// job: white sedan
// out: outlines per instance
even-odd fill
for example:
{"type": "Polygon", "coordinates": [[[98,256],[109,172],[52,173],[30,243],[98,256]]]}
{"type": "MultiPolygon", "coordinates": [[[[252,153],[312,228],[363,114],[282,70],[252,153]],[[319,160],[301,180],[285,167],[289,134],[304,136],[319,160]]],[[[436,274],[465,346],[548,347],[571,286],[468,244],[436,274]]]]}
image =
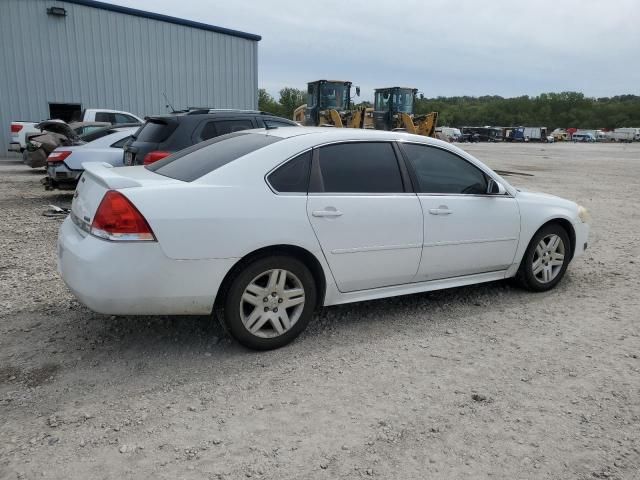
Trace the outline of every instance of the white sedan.
{"type": "Polygon", "coordinates": [[[126,126],[122,127],[114,126],[107,127],[98,129],[83,136],[82,140],[88,142],[75,145],[58,147],[47,156],[47,175],[43,182],[47,189],[73,189],[83,172],[83,162],[105,162],[115,166],[123,166],[124,156],[123,146],[132,136],[138,130],[139,126],[126,126]]]}
{"type": "Polygon", "coordinates": [[[229,331],[243,345],[257,349],[278,348],[293,340],[307,325],[317,307],[448,288],[515,277],[522,286],[536,292],[551,289],[561,280],[571,260],[585,252],[589,229],[586,210],[575,203],[554,196],[517,190],[477,159],[449,143],[404,133],[350,129],[306,128],[281,128],[237,132],[198,144],[148,166],[116,168],[89,162],[74,195],[71,215],[64,221],[59,234],[58,265],[63,279],[79,300],[95,311],[108,314],[222,314],[229,331]]]}

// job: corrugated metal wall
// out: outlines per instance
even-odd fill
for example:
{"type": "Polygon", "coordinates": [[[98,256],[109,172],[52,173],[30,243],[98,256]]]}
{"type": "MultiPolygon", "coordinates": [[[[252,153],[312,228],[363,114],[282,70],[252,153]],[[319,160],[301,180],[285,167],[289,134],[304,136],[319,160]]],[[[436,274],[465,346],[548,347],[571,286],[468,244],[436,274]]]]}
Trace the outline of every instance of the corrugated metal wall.
{"type": "Polygon", "coordinates": [[[142,116],[167,112],[164,91],[175,108],[194,106],[252,109],[257,108],[257,41],[160,21],[54,0],[3,0],[0,15],[0,156],[6,156],[9,140],[9,125],[12,120],[43,120],[49,117],[49,103],[81,103],[83,108],[108,108],[128,111],[142,116]],[[67,10],[66,18],[47,15],[46,9],[53,6],[61,6],[67,10]]]}

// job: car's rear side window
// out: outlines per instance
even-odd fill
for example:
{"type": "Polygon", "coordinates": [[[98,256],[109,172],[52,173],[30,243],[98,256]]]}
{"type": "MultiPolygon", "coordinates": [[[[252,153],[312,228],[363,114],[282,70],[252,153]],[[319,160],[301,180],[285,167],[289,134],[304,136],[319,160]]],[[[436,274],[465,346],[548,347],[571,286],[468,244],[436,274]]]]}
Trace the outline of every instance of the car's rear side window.
{"type": "Polygon", "coordinates": [[[255,128],[251,120],[249,119],[238,119],[232,120],[229,119],[225,120],[217,120],[211,121],[205,124],[200,135],[202,140],[206,140],[218,136],[239,131],[255,128]]]}
{"type": "Polygon", "coordinates": [[[191,182],[213,171],[222,166],[248,154],[281,140],[281,137],[244,132],[237,132],[217,137],[182,150],[172,155],[145,167],[158,174],[186,182],[191,182]]]}
{"type": "Polygon", "coordinates": [[[164,142],[175,129],[177,125],[173,123],[168,123],[163,121],[153,120],[151,119],[146,122],[137,133],[136,140],[141,142],[158,143],[164,142]]]}
{"type": "Polygon", "coordinates": [[[308,190],[309,177],[310,171],[312,154],[310,149],[309,151],[301,154],[287,162],[278,168],[267,177],[270,184],[277,192],[284,193],[302,193],[306,194],[308,190]]]}
{"type": "Polygon", "coordinates": [[[354,142],[324,146],[319,149],[319,181],[322,185],[313,185],[309,191],[332,193],[403,193],[404,189],[399,166],[392,145],[386,142],[354,142]]]}

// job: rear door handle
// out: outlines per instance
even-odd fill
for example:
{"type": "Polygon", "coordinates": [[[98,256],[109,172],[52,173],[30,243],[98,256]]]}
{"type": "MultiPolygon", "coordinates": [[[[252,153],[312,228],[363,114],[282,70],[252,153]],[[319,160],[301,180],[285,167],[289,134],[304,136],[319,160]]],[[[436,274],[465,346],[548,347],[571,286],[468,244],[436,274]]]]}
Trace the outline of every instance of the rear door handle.
{"type": "Polygon", "coordinates": [[[453,213],[446,205],[442,205],[437,208],[435,208],[429,209],[429,213],[433,215],[449,215],[453,213]]]}
{"type": "Polygon", "coordinates": [[[343,215],[343,213],[339,211],[334,209],[332,210],[327,209],[325,210],[321,210],[313,211],[312,214],[315,217],[338,217],[343,215]]]}

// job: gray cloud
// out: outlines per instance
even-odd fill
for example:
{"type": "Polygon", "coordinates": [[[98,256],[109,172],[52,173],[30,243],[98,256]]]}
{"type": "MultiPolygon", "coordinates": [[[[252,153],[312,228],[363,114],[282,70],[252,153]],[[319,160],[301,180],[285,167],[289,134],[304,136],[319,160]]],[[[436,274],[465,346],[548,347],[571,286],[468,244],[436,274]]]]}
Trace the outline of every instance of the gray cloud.
{"type": "Polygon", "coordinates": [[[362,87],[363,97],[369,98],[374,87],[399,85],[416,87],[427,96],[492,94],[505,96],[532,95],[548,91],[577,90],[591,96],[605,96],[628,93],[640,94],[640,5],[634,0],[617,0],[606,2],[591,0],[538,0],[533,2],[458,0],[410,0],[403,2],[325,0],[319,3],[279,0],[254,2],[239,0],[234,2],[201,0],[110,0],[115,3],[263,35],[259,48],[259,84],[275,95],[284,86],[303,88],[308,80],[331,78],[350,80],[362,87]]]}

